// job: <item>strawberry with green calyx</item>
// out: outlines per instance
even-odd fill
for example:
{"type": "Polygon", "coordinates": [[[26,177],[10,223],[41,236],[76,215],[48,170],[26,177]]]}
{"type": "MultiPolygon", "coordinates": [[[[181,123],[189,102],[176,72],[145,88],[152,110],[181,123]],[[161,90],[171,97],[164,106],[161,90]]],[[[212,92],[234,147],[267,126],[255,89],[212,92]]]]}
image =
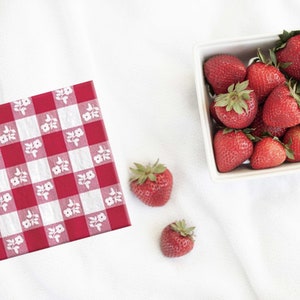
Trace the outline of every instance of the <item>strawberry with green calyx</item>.
{"type": "Polygon", "coordinates": [[[237,57],[233,55],[229,54],[218,54],[208,58],[204,63],[203,69],[204,75],[207,81],[215,94],[217,95],[221,93],[225,93],[230,85],[238,82],[242,82],[245,78],[246,74],[246,67],[242,61],[237,57]]]}
{"type": "Polygon", "coordinates": [[[219,94],[215,99],[215,112],[219,120],[227,127],[236,129],[240,129],[248,127],[254,119],[258,108],[258,104],[255,93],[248,86],[249,81],[247,80],[240,83],[234,84],[228,87],[228,92],[223,94],[219,94]]]}
{"type": "Polygon", "coordinates": [[[288,157],[292,159],[293,157],[293,153],[288,145],[283,144],[278,138],[274,137],[275,138],[269,137],[264,137],[255,144],[252,156],[250,158],[250,166],[254,169],[258,170],[259,169],[263,169],[275,167],[281,165],[288,157]]]}
{"type": "Polygon", "coordinates": [[[250,133],[248,129],[243,130],[235,130],[226,128],[224,129],[219,129],[214,136],[213,143],[214,152],[216,164],[217,168],[219,172],[228,172],[233,170],[242,164],[242,163],[250,158],[253,152],[253,137],[250,133]]]}
{"type": "Polygon", "coordinates": [[[282,72],[288,76],[300,81],[300,31],[298,30],[289,32],[285,30],[279,35],[279,39],[276,44],[275,48],[275,52],[278,63],[282,66],[282,72]]]}
{"type": "Polygon", "coordinates": [[[300,89],[295,81],[290,80],[276,87],[270,94],[266,100],[264,104],[263,111],[263,122],[268,126],[283,127],[284,128],[292,127],[300,123],[300,89]]]}
{"type": "Polygon", "coordinates": [[[171,173],[167,167],[159,163],[158,159],[153,165],[149,164],[146,167],[139,163],[134,163],[135,168],[130,168],[132,175],[130,179],[130,189],[141,201],[150,206],[162,206],[166,204],[170,198],[173,185],[173,177],[171,173]]]}
{"type": "Polygon", "coordinates": [[[185,220],[181,220],[172,223],[166,226],[163,230],[161,234],[160,241],[160,248],[163,254],[167,257],[179,257],[184,255],[188,253],[193,249],[194,245],[194,231],[195,227],[187,227],[185,220]]]}
{"type": "Polygon", "coordinates": [[[274,88],[286,80],[284,75],[281,72],[278,67],[276,56],[273,50],[269,48],[269,57],[268,57],[262,53],[261,49],[257,49],[257,57],[247,68],[247,74],[246,79],[249,80],[249,84],[254,91],[256,95],[258,103],[261,104],[274,88]]]}
{"type": "Polygon", "coordinates": [[[292,162],[299,162],[300,160],[300,125],[296,125],[296,126],[289,128],[285,134],[283,138],[283,143],[287,144],[293,153],[294,155],[294,157],[289,157],[288,156],[287,161],[292,162]]]}

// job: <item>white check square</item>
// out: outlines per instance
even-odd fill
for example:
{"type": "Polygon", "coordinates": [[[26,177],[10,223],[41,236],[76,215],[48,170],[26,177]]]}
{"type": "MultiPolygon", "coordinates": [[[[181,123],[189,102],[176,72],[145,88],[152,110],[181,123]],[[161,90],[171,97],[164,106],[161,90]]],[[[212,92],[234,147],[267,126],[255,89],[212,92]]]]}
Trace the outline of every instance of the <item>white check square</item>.
{"type": "Polygon", "coordinates": [[[0,172],[0,192],[1,192],[5,191],[10,190],[10,186],[9,181],[7,174],[7,172],[3,169],[1,169],[0,172]]]}
{"type": "Polygon", "coordinates": [[[90,152],[89,147],[84,147],[73,150],[70,150],[68,154],[72,165],[73,172],[76,172],[81,171],[87,169],[93,168],[93,163],[90,152]]]}
{"type": "Polygon", "coordinates": [[[22,232],[22,229],[18,214],[16,211],[2,215],[0,215],[0,226],[1,236],[4,237],[8,236],[22,232]]]}
{"type": "Polygon", "coordinates": [[[71,105],[66,107],[60,108],[57,111],[59,116],[61,127],[63,130],[74,127],[82,125],[81,117],[78,109],[77,105],[71,105]]]}
{"type": "Polygon", "coordinates": [[[37,137],[41,135],[38,122],[36,118],[36,116],[32,116],[28,117],[15,120],[18,131],[21,142],[22,141],[29,139],[31,139],[37,137]]]}
{"type": "Polygon", "coordinates": [[[39,205],[39,208],[41,216],[44,226],[45,226],[63,221],[63,217],[60,206],[58,200],[54,200],[56,201],[52,201],[42,204],[39,205]]]}
{"type": "Polygon", "coordinates": [[[51,171],[48,163],[47,158],[44,158],[40,159],[28,162],[27,163],[28,170],[31,178],[31,182],[34,183],[38,183],[36,182],[47,180],[51,178],[52,178],[51,171]]]}
{"type": "Polygon", "coordinates": [[[105,208],[102,198],[101,191],[98,189],[94,189],[96,190],[93,190],[83,193],[80,194],[80,197],[83,209],[86,215],[87,214],[88,214],[104,210],[105,208]]]}

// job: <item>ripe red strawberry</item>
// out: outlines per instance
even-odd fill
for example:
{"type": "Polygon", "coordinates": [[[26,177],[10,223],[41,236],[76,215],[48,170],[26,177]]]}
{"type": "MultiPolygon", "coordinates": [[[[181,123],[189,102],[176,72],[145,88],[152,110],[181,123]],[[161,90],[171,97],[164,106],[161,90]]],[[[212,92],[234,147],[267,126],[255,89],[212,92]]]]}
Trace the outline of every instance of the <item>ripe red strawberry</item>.
{"type": "Polygon", "coordinates": [[[223,94],[219,94],[215,99],[215,111],[218,118],[226,127],[237,129],[240,129],[248,127],[254,119],[258,109],[258,105],[255,93],[250,89],[248,87],[248,81],[244,81],[244,82],[233,84],[228,88],[228,92],[223,94]]]}
{"type": "Polygon", "coordinates": [[[271,49],[269,50],[270,58],[268,58],[262,53],[260,49],[258,49],[258,55],[257,59],[253,61],[254,62],[247,67],[247,74],[246,79],[249,80],[249,84],[254,91],[256,95],[258,103],[262,103],[274,88],[280,84],[285,81],[285,77],[280,71],[277,66],[276,57],[271,49]]]}
{"type": "Polygon", "coordinates": [[[300,160],[300,125],[296,125],[296,126],[289,128],[283,138],[283,143],[287,144],[293,153],[294,154],[294,158],[287,157],[287,161],[292,162],[299,162],[300,160]]]}
{"type": "Polygon", "coordinates": [[[300,31],[290,31],[292,32],[283,31],[283,33],[279,36],[280,40],[279,40],[275,49],[276,51],[276,55],[278,63],[282,66],[282,72],[283,72],[290,77],[300,81],[300,31]]]}
{"type": "Polygon", "coordinates": [[[134,163],[136,168],[130,168],[132,175],[130,179],[130,187],[132,191],[141,201],[150,206],[162,206],[166,204],[170,197],[173,185],[173,177],[170,171],[164,165],[159,163],[158,160],[152,165],[148,164],[146,167],[138,163],[134,163]]]}
{"type": "Polygon", "coordinates": [[[263,112],[263,107],[261,104],[258,109],[258,111],[254,120],[250,126],[249,127],[254,130],[250,133],[254,136],[260,138],[267,135],[280,138],[284,135],[287,129],[287,128],[278,127],[268,126],[264,123],[262,118],[263,112]]]}
{"type": "Polygon", "coordinates": [[[163,254],[168,257],[179,257],[184,255],[188,253],[193,249],[194,245],[194,241],[193,234],[195,227],[187,227],[185,220],[181,220],[170,224],[164,228],[161,234],[160,241],[160,247],[163,254]]]}
{"type": "Polygon", "coordinates": [[[215,157],[216,164],[219,172],[228,172],[238,167],[252,155],[253,149],[253,144],[247,135],[243,131],[237,130],[219,129],[215,135],[213,141],[213,145],[215,157]]]}
{"type": "Polygon", "coordinates": [[[281,165],[285,161],[287,157],[287,151],[284,145],[276,138],[269,137],[265,137],[256,143],[254,147],[253,153],[250,159],[250,164],[253,169],[262,169],[274,167],[281,165]]]}
{"type": "Polygon", "coordinates": [[[264,104],[263,111],[263,120],[265,124],[269,126],[282,127],[291,127],[296,125],[300,123],[300,97],[297,90],[297,85],[290,82],[279,85],[273,90],[266,100],[264,104]]]}
{"type": "Polygon", "coordinates": [[[204,75],[207,81],[212,88],[215,94],[225,93],[230,85],[234,83],[241,82],[245,79],[246,73],[246,67],[242,61],[237,57],[233,55],[225,54],[217,54],[207,59],[204,63],[204,75]]]}

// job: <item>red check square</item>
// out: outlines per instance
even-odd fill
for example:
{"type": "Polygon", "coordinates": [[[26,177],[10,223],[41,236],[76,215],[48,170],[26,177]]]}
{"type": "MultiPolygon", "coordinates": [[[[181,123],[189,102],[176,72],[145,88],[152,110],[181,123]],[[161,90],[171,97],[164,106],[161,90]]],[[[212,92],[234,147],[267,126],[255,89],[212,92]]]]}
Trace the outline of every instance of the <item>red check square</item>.
{"type": "Polygon", "coordinates": [[[68,232],[70,241],[71,241],[87,237],[90,235],[89,232],[87,224],[84,216],[80,216],[82,217],[78,217],[71,219],[65,220],[65,224],[68,232]]]}
{"type": "Polygon", "coordinates": [[[63,134],[61,131],[57,131],[59,132],[56,132],[48,134],[42,136],[45,149],[47,155],[50,156],[55,155],[61,153],[67,152],[67,149],[63,134]]]}
{"type": "Polygon", "coordinates": [[[3,124],[8,123],[14,120],[14,117],[11,105],[10,103],[6,103],[1,105],[0,116],[0,124],[3,124]]]}
{"type": "Polygon", "coordinates": [[[90,123],[84,125],[84,128],[86,133],[86,137],[88,141],[89,144],[92,145],[97,143],[101,143],[107,141],[108,138],[107,137],[103,121],[101,120],[98,121],[90,123]]]}
{"type": "Polygon", "coordinates": [[[95,167],[95,168],[97,175],[98,180],[101,187],[104,187],[113,185],[117,183],[118,183],[119,180],[113,163],[108,163],[106,164],[100,165],[95,167]]]}
{"type": "Polygon", "coordinates": [[[13,198],[17,209],[20,210],[31,207],[36,206],[37,204],[36,196],[32,185],[25,185],[27,186],[23,186],[16,188],[12,189],[13,198]]]}
{"type": "Polygon", "coordinates": [[[26,162],[22,146],[20,143],[14,143],[12,144],[6,145],[0,148],[1,150],[2,155],[4,163],[7,168],[14,166],[15,166],[26,163],[26,162]]]}
{"type": "Polygon", "coordinates": [[[41,249],[49,247],[48,240],[45,231],[43,227],[39,227],[41,228],[37,228],[30,230],[24,232],[24,236],[26,240],[26,242],[29,252],[35,251],[41,249]]]}
{"type": "Polygon", "coordinates": [[[32,101],[34,105],[34,107],[36,114],[38,114],[54,110],[56,109],[56,107],[52,92],[48,92],[46,93],[45,93],[38,95],[32,97],[32,101]]]}
{"type": "Polygon", "coordinates": [[[75,178],[73,174],[69,174],[61,176],[60,176],[53,178],[54,186],[55,186],[57,195],[59,199],[61,198],[65,198],[73,195],[78,194],[78,192],[75,178]]]}
{"type": "Polygon", "coordinates": [[[77,100],[78,103],[84,102],[89,100],[93,100],[97,98],[94,88],[93,84],[90,80],[89,82],[81,83],[73,86],[77,100]]]}

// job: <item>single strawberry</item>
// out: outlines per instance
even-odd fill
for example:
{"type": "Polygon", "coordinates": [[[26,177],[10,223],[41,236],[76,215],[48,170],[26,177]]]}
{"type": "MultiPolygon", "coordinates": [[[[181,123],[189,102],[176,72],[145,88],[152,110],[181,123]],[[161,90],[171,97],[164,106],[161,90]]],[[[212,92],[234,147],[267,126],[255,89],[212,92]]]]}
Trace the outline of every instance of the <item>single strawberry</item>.
{"type": "Polygon", "coordinates": [[[289,157],[288,156],[287,161],[292,162],[299,162],[300,160],[300,125],[296,125],[296,126],[289,128],[285,134],[283,138],[283,143],[287,144],[292,151],[293,151],[294,157],[295,158],[289,157]]]}
{"type": "Polygon", "coordinates": [[[282,34],[279,35],[279,40],[277,43],[275,48],[277,61],[282,67],[282,72],[288,76],[300,81],[300,30],[288,32],[284,30],[282,34]]]}
{"type": "Polygon", "coordinates": [[[228,87],[228,92],[223,94],[219,94],[215,99],[215,111],[218,118],[226,127],[237,129],[247,128],[253,121],[257,112],[258,104],[255,93],[250,89],[248,87],[248,81],[244,81],[240,83],[234,84],[228,87]]]}
{"type": "Polygon", "coordinates": [[[292,154],[289,150],[284,144],[280,142],[278,138],[264,137],[259,141],[255,144],[254,148],[253,153],[250,159],[250,166],[254,169],[262,169],[275,167],[281,165],[286,159],[288,154],[292,158],[292,154]]]}
{"type": "Polygon", "coordinates": [[[296,84],[290,81],[280,85],[273,90],[265,101],[263,109],[263,119],[264,123],[268,126],[272,126],[286,128],[294,126],[300,123],[300,100],[299,89],[296,84]]]}
{"type": "Polygon", "coordinates": [[[157,160],[153,165],[149,164],[146,167],[138,163],[134,163],[135,168],[130,168],[132,175],[130,179],[130,186],[131,190],[141,201],[150,206],[161,206],[165,205],[170,198],[171,193],[173,185],[173,177],[169,169],[167,168],[157,160]]]}
{"type": "Polygon", "coordinates": [[[253,122],[252,123],[249,127],[253,129],[251,133],[253,136],[261,138],[265,136],[271,136],[280,138],[284,135],[287,129],[287,128],[268,126],[264,123],[262,118],[263,112],[263,107],[261,104],[258,108],[258,111],[253,122]]]}
{"type": "Polygon", "coordinates": [[[257,51],[257,57],[247,68],[247,73],[246,78],[249,82],[249,84],[254,91],[256,95],[258,103],[262,103],[274,88],[286,80],[285,77],[278,68],[276,57],[273,51],[269,48],[269,59],[266,55],[265,56],[259,48],[257,51]]]}
{"type": "Polygon", "coordinates": [[[185,220],[180,220],[182,221],[177,221],[170,224],[166,226],[163,230],[161,234],[160,241],[160,247],[163,254],[168,257],[179,257],[184,255],[188,253],[193,249],[194,245],[194,231],[195,227],[187,227],[185,220]]]}
{"type": "Polygon", "coordinates": [[[246,74],[246,67],[242,61],[237,57],[233,55],[225,54],[217,54],[207,59],[204,63],[204,75],[208,83],[209,83],[215,94],[225,93],[230,85],[238,82],[242,82],[245,78],[246,74]]]}
{"type": "Polygon", "coordinates": [[[250,139],[248,135],[244,132],[240,130],[224,129],[219,129],[214,136],[213,143],[214,152],[217,169],[221,172],[228,172],[238,167],[252,155],[253,149],[253,143],[250,139]]]}

